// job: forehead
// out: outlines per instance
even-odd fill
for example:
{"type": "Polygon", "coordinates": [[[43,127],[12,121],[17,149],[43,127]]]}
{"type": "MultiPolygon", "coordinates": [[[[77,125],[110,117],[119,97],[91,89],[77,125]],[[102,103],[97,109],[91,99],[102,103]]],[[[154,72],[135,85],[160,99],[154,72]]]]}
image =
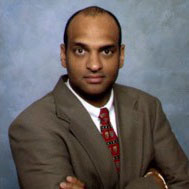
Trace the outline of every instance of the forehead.
{"type": "Polygon", "coordinates": [[[86,15],[82,13],[81,13],[76,16],[73,19],[70,23],[68,30],[68,43],[75,41],[90,43],[107,43],[109,42],[114,43],[118,43],[119,37],[119,32],[118,27],[115,21],[111,16],[106,13],[90,16],[92,15],[86,15]]]}

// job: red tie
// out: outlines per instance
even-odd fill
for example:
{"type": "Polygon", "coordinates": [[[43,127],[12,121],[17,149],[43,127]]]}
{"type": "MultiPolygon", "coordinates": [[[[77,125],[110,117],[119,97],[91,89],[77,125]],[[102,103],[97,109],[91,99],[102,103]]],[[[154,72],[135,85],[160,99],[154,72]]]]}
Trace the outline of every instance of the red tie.
{"type": "Polygon", "coordinates": [[[119,143],[118,138],[111,125],[109,117],[109,112],[107,108],[102,108],[100,111],[99,120],[100,118],[101,128],[101,133],[111,153],[113,157],[113,160],[115,164],[117,172],[121,171],[120,170],[120,158],[119,143]]]}

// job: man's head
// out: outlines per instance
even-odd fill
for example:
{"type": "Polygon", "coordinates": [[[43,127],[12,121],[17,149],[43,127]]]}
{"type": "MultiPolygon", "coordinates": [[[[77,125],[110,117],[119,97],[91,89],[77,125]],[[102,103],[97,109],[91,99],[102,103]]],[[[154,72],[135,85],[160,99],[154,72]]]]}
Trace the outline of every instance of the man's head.
{"type": "Polygon", "coordinates": [[[91,103],[95,105],[100,106],[107,102],[110,94],[111,89],[117,77],[119,68],[123,66],[124,60],[124,45],[120,45],[121,41],[120,29],[118,25],[118,21],[108,12],[100,8],[96,7],[89,7],[80,11],[69,19],[67,26],[65,30],[65,44],[61,46],[61,59],[63,67],[67,68],[68,75],[72,88],[81,96],[86,100],[91,103]]]}
{"type": "Polygon", "coordinates": [[[67,47],[68,39],[68,29],[71,22],[74,18],[75,17],[80,13],[82,13],[86,15],[87,16],[94,16],[106,14],[110,15],[114,20],[116,22],[119,32],[119,38],[118,42],[119,46],[121,46],[122,38],[122,33],[120,24],[118,20],[115,15],[111,13],[111,12],[100,7],[94,6],[90,6],[92,7],[88,7],[80,10],[74,13],[68,20],[65,27],[63,39],[64,41],[65,47],[67,47]]]}

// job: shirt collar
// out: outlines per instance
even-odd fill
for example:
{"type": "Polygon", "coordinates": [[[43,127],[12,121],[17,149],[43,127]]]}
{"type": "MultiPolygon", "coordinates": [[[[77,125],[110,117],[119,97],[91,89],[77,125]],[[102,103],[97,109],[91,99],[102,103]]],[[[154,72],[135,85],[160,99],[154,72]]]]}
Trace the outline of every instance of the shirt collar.
{"type": "Polygon", "coordinates": [[[100,111],[101,108],[106,108],[110,111],[109,112],[113,109],[113,105],[114,93],[113,89],[111,90],[111,94],[109,99],[107,103],[102,107],[99,108],[94,106],[90,104],[78,95],[71,86],[69,80],[69,78],[65,83],[67,86],[71,91],[79,100],[87,110],[89,113],[89,114],[94,116],[98,118],[100,111]]]}

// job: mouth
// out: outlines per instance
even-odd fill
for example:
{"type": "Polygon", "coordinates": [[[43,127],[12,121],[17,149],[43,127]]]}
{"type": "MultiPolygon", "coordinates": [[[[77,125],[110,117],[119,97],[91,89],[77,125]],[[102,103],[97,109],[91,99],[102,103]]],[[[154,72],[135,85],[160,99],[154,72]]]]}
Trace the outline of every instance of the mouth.
{"type": "Polygon", "coordinates": [[[85,76],[84,79],[85,79],[87,83],[92,84],[98,84],[102,83],[105,77],[102,75],[87,75],[89,76],[85,76]]]}

